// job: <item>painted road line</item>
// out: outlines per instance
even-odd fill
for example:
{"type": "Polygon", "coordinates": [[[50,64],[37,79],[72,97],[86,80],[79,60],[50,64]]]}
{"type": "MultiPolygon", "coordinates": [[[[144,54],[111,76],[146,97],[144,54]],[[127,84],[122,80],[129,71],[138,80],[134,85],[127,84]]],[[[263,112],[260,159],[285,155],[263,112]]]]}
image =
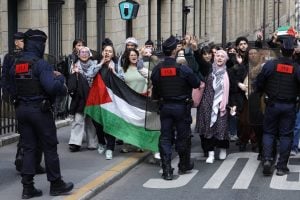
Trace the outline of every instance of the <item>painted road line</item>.
{"type": "MultiPolygon", "coordinates": [[[[295,173],[298,178],[298,180],[296,181],[288,181],[287,178],[290,175],[278,176],[274,175],[272,178],[270,185],[270,188],[274,189],[283,190],[300,190],[300,179],[299,181],[300,166],[298,165],[288,165],[289,170],[290,168],[290,173],[295,173]]],[[[300,156],[299,154],[296,156],[290,157],[290,161],[292,159],[298,158],[299,160],[300,156]]]]}
{"type": "Polygon", "coordinates": [[[218,189],[230,172],[239,158],[248,158],[249,160],[246,164],[233,186],[233,189],[247,189],[249,186],[253,178],[258,167],[260,162],[256,160],[257,154],[258,153],[254,153],[248,152],[250,153],[237,153],[229,154],[218,169],[214,174],[204,186],[203,188],[208,189],[218,189]]]}
{"type": "Polygon", "coordinates": [[[101,187],[107,183],[111,181],[110,180],[119,175],[123,172],[129,169],[137,163],[138,163],[141,158],[145,157],[148,153],[149,152],[146,152],[142,153],[136,153],[134,154],[130,157],[125,160],[124,160],[117,164],[113,167],[107,170],[102,174],[83,186],[77,189],[74,189],[72,193],[64,198],[64,200],[76,200],[80,199],[84,197],[89,193],[97,188],[101,187]]]}
{"type": "MultiPolygon", "coordinates": [[[[178,177],[178,170],[177,166],[179,161],[179,157],[177,155],[172,161],[172,167],[174,167],[174,179],[171,181],[167,181],[161,178],[150,179],[142,185],[146,188],[159,189],[163,189],[176,188],[181,187],[185,185],[191,181],[193,177],[197,174],[199,170],[191,170],[190,172],[183,175],[179,175],[178,177]]],[[[195,158],[201,156],[199,155],[204,155],[201,153],[192,153],[191,156],[191,158],[195,158]]],[[[162,170],[160,170],[159,173],[162,173],[162,170]]]]}

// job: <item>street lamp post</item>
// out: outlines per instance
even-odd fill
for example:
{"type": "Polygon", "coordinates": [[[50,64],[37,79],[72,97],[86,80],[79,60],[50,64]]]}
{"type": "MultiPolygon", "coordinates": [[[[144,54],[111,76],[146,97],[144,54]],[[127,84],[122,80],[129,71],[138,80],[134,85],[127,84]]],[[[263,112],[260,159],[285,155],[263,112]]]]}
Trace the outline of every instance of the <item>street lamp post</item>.
{"type": "Polygon", "coordinates": [[[280,0],[277,0],[277,8],[278,6],[277,11],[278,9],[277,16],[278,20],[277,23],[277,27],[281,26],[280,25],[280,2],[281,4],[280,0]]]}
{"type": "Polygon", "coordinates": [[[222,46],[225,47],[226,43],[226,14],[227,0],[223,0],[223,4],[222,17],[222,46]]]}
{"type": "Polygon", "coordinates": [[[276,0],[274,0],[273,3],[273,22],[274,20],[273,27],[273,32],[275,32],[275,15],[276,9],[275,8],[276,0]]]}
{"type": "Polygon", "coordinates": [[[184,21],[183,32],[183,36],[187,35],[186,34],[187,28],[187,16],[190,12],[190,7],[192,6],[184,6],[183,11],[184,16],[184,20],[182,21],[184,21]]]}
{"type": "Polygon", "coordinates": [[[273,3],[274,1],[273,6],[273,14],[274,24],[274,28],[273,26],[274,30],[273,30],[275,33],[275,23],[276,9],[276,2],[277,4],[277,27],[281,26],[280,25],[280,3],[283,3],[279,0],[274,0],[273,3]]]}
{"type": "Polygon", "coordinates": [[[265,41],[266,31],[265,32],[266,26],[266,0],[264,0],[263,5],[263,29],[262,27],[263,35],[263,41],[265,41]]]}

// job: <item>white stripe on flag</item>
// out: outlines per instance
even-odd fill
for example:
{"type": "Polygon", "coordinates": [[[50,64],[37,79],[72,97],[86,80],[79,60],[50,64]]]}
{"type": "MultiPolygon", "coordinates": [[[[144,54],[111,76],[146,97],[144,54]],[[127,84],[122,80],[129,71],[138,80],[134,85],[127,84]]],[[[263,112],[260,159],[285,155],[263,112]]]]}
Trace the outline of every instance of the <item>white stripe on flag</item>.
{"type": "Polygon", "coordinates": [[[114,94],[108,87],[107,90],[112,100],[112,102],[99,105],[104,109],[107,110],[116,115],[124,119],[125,121],[129,123],[140,127],[144,127],[145,123],[145,110],[135,107],[129,104],[125,101],[119,97],[114,94]]]}

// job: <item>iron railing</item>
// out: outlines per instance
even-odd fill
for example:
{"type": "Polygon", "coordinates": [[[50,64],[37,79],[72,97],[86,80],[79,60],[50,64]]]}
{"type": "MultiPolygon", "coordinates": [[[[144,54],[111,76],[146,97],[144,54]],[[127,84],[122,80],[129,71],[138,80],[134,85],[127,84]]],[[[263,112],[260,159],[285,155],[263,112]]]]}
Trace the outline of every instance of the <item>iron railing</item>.
{"type": "MultiPolygon", "coordinates": [[[[16,123],[14,106],[8,102],[11,102],[9,98],[7,102],[3,100],[3,90],[1,85],[1,89],[0,91],[1,95],[0,100],[0,135],[2,135],[13,132],[16,132],[17,128],[17,123],[16,123]]],[[[0,60],[0,72],[1,78],[2,76],[2,71],[1,58],[0,60]]],[[[2,82],[2,78],[1,79],[2,82]]]]}

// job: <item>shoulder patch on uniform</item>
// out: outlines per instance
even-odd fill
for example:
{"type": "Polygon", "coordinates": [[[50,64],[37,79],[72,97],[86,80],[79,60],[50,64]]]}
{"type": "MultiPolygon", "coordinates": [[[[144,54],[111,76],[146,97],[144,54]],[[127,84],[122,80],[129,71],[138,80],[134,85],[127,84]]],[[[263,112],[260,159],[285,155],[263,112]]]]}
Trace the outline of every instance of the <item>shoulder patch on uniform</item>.
{"type": "Polygon", "coordinates": [[[19,63],[15,65],[15,72],[16,74],[20,74],[29,72],[29,63],[19,63]]]}
{"type": "Polygon", "coordinates": [[[172,76],[176,76],[177,74],[176,67],[172,66],[170,67],[168,67],[164,68],[164,67],[160,69],[160,76],[165,77],[172,76]]]}
{"type": "Polygon", "coordinates": [[[294,67],[292,65],[284,64],[277,64],[276,71],[279,72],[283,73],[292,74],[293,72],[294,67]]]}

